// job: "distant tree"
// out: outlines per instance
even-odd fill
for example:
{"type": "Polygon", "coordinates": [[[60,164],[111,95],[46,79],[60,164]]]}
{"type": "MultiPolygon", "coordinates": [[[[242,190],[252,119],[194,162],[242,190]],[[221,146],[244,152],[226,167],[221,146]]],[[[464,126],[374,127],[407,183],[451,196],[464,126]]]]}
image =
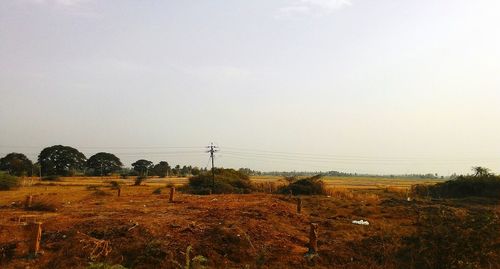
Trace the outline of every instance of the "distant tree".
{"type": "Polygon", "coordinates": [[[75,170],[83,170],[86,163],[86,159],[85,155],[76,149],[68,146],[57,145],[49,147],[42,150],[38,157],[38,160],[41,166],[43,176],[44,175],[63,175],[65,176],[73,174],[75,170]]]}
{"type": "Polygon", "coordinates": [[[181,176],[185,176],[184,177],[188,175],[190,172],[190,167],[189,167],[185,165],[180,169],[180,172],[181,176]]]}
{"type": "Polygon", "coordinates": [[[153,170],[156,175],[162,178],[166,177],[171,169],[171,168],[168,163],[169,162],[163,161],[160,162],[154,166],[153,170]]]}
{"type": "Polygon", "coordinates": [[[200,174],[201,173],[200,168],[196,167],[193,167],[191,170],[191,174],[194,176],[196,176],[200,174]]]}
{"type": "Polygon", "coordinates": [[[177,176],[180,175],[180,171],[181,169],[180,165],[176,165],[172,170],[172,173],[177,176]]]}
{"type": "Polygon", "coordinates": [[[473,167],[472,169],[474,172],[474,176],[477,177],[487,177],[493,174],[490,173],[490,169],[478,166],[477,167],[473,167]]]}
{"type": "Polygon", "coordinates": [[[141,159],[133,163],[132,164],[133,169],[138,172],[140,176],[146,176],[149,170],[153,168],[153,162],[143,159],[141,159]]]}
{"type": "Polygon", "coordinates": [[[121,169],[122,163],[118,157],[113,154],[104,152],[100,152],[90,157],[87,161],[87,167],[93,169],[94,175],[108,175],[121,169]]]}
{"type": "Polygon", "coordinates": [[[0,170],[7,171],[10,175],[21,176],[31,174],[33,166],[32,161],[27,158],[24,154],[20,153],[9,153],[4,157],[0,159],[0,170]]]}

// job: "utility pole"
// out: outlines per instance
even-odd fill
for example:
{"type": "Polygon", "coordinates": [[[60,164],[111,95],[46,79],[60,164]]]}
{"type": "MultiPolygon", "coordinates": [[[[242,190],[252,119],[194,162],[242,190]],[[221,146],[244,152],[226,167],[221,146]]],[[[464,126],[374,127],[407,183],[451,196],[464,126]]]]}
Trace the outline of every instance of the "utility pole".
{"type": "Polygon", "coordinates": [[[214,192],[215,184],[215,175],[214,158],[214,153],[218,151],[218,147],[213,145],[213,143],[211,143],[211,145],[206,148],[210,149],[206,152],[211,154],[210,155],[210,156],[212,164],[212,192],[214,192]]]}

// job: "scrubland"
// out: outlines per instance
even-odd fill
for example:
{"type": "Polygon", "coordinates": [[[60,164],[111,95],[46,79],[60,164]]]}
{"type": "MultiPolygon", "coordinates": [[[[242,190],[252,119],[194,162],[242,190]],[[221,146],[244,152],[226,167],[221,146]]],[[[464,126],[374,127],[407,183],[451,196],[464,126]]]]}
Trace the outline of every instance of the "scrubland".
{"type": "Polygon", "coordinates": [[[148,179],[142,186],[133,186],[133,179],[96,178],[63,178],[59,181],[49,182],[25,181],[19,189],[0,192],[0,268],[117,268],[226,268],[500,268],[500,228],[498,200],[487,198],[447,199],[433,199],[429,197],[414,197],[408,188],[416,182],[398,179],[343,178],[325,179],[327,195],[299,196],[274,193],[278,186],[285,183],[276,178],[252,178],[258,192],[250,194],[194,195],[176,191],[173,202],[169,202],[170,186],[179,186],[187,182],[186,178],[148,179]],[[34,221],[43,222],[40,252],[37,256],[29,255],[30,234],[24,224],[34,221]],[[308,253],[310,223],[318,223],[318,253],[308,253]],[[112,180],[122,183],[119,198],[117,188],[108,183],[112,180]],[[28,195],[34,196],[31,208],[24,207],[28,195]],[[353,225],[352,220],[366,220],[370,225],[353,225]],[[297,214],[297,198],[302,200],[302,212],[297,214]]]}

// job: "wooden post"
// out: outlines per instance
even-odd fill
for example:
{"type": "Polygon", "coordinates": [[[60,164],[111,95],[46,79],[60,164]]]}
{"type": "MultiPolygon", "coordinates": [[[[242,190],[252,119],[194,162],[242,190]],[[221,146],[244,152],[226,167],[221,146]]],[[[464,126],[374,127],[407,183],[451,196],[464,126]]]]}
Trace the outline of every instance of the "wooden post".
{"type": "Polygon", "coordinates": [[[311,223],[310,226],[310,234],[309,249],[309,253],[317,253],[317,247],[318,229],[318,224],[315,223],[311,223]]]}
{"type": "Polygon", "coordinates": [[[28,195],[27,197],[26,195],[25,207],[27,208],[31,208],[33,199],[33,196],[32,195],[28,195]]]}
{"type": "Polygon", "coordinates": [[[300,215],[302,207],[302,202],[301,198],[298,198],[297,201],[297,213],[299,213],[300,215]]]}
{"type": "Polygon", "coordinates": [[[169,202],[170,203],[174,202],[175,187],[171,187],[170,189],[169,202]]]}
{"type": "Polygon", "coordinates": [[[29,255],[36,256],[39,252],[40,248],[40,244],[42,233],[42,223],[40,222],[32,222],[28,224],[28,230],[30,238],[29,247],[29,255]]]}
{"type": "Polygon", "coordinates": [[[118,188],[117,191],[117,196],[120,197],[121,195],[121,188],[118,188]]]}

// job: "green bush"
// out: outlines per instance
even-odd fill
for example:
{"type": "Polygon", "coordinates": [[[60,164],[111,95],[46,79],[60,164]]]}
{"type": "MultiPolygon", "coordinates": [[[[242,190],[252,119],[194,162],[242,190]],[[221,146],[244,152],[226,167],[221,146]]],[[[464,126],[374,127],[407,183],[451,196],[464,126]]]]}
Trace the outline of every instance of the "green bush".
{"type": "Polygon", "coordinates": [[[291,182],[289,185],[280,187],[278,190],[279,193],[284,194],[289,194],[291,190],[293,195],[326,195],[326,190],[324,186],[324,183],[321,179],[322,175],[317,175],[312,177],[300,179],[293,181],[289,181],[291,182]]]}
{"type": "Polygon", "coordinates": [[[10,190],[19,187],[20,183],[20,179],[18,177],[12,176],[6,173],[0,172],[0,190],[10,190]]]}
{"type": "Polygon", "coordinates": [[[215,185],[213,188],[212,177],[211,172],[203,173],[199,175],[189,178],[189,183],[183,190],[191,193],[198,194],[209,194],[211,190],[213,194],[245,193],[250,193],[253,191],[253,187],[248,176],[244,174],[233,169],[215,169],[215,185]]]}
{"type": "Polygon", "coordinates": [[[500,191],[500,177],[490,174],[486,174],[482,175],[473,175],[459,176],[455,179],[433,185],[418,185],[412,186],[412,192],[417,195],[422,196],[429,196],[437,198],[461,198],[474,196],[479,197],[487,197],[498,198],[500,191]]]}

